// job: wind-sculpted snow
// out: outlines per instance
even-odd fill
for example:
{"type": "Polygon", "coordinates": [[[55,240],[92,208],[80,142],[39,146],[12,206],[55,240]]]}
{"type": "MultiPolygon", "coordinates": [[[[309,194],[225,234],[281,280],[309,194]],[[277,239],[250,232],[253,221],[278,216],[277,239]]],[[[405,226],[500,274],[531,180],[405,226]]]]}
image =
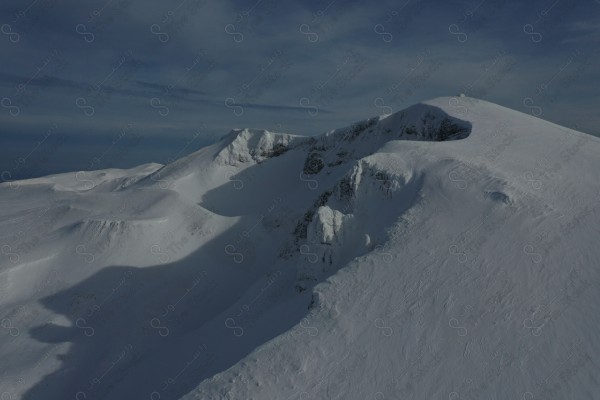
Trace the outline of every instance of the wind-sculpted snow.
{"type": "Polygon", "coordinates": [[[0,399],[296,399],[476,399],[594,398],[599,391],[600,330],[597,322],[600,207],[600,145],[595,138],[486,102],[462,97],[431,100],[386,117],[374,117],[311,138],[253,129],[235,129],[216,143],[165,165],[150,164],[129,170],[82,171],[0,185],[0,358],[0,399]]]}

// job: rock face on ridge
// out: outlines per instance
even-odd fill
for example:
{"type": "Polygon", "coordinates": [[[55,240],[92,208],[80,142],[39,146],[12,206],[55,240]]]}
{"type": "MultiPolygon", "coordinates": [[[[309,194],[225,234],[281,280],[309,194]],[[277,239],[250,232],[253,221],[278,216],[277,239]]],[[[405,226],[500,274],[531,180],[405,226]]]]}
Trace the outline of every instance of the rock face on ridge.
{"type": "Polygon", "coordinates": [[[245,163],[253,161],[258,163],[272,157],[276,157],[283,154],[300,143],[307,141],[305,137],[287,134],[270,132],[265,130],[249,129],[237,129],[232,131],[222,139],[223,147],[218,153],[215,158],[215,162],[236,166],[241,163],[245,163]]]}

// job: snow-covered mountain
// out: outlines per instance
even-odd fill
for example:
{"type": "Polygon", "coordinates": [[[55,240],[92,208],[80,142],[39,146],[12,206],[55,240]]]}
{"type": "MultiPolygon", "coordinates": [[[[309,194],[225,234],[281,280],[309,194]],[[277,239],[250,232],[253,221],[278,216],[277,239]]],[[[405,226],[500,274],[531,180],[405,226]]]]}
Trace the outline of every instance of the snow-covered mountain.
{"type": "Polygon", "coordinates": [[[294,400],[323,399],[600,399],[600,272],[600,139],[480,100],[454,97],[433,99],[388,116],[373,117],[313,138],[251,129],[234,130],[218,142],[167,165],[150,164],[127,170],[82,171],[0,184],[0,399],[271,399],[294,400]]]}

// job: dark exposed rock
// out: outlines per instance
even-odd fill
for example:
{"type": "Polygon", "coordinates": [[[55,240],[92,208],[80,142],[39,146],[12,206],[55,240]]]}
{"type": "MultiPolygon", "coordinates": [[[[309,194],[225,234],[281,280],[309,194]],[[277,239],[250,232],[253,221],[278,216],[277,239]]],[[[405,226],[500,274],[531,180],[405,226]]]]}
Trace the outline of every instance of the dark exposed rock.
{"type": "Polygon", "coordinates": [[[452,139],[458,139],[466,137],[469,133],[467,129],[462,127],[457,124],[453,122],[448,118],[444,118],[441,123],[439,128],[438,133],[436,140],[441,141],[452,139]]]}
{"type": "Polygon", "coordinates": [[[262,157],[270,158],[275,157],[277,157],[283,154],[289,150],[289,147],[288,147],[282,143],[276,143],[270,151],[266,151],[261,154],[262,157]]]}
{"type": "Polygon", "coordinates": [[[345,177],[340,181],[338,185],[339,191],[339,199],[342,200],[349,199],[353,197],[354,193],[354,191],[349,177],[345,177]]]}
{"type": "Polygon", "coordinates": [[[322,206],[326,205],[328,200],[332,193],[332,191],[325,191],[317,198],[313,205],[304,215],[302,219],[296,226],[294,230],[294,235],[296,240],[301,239],[307,239],[307,230],[308,226],[312,220],[317,209],[322,206]]]}
{"type": "Polygon", "coordinates": [[[352,141],[368,128],[372,127],[372,126],[376,125],[377,121],[375,117],[365,121],[362,121],[352,125],[349,132],[346,138],[350,141],[352,141]]]}
{"type": "Polygon", "coordinates": [[[409,126],[404,129],[404,133],[408,135],[416,135],[418,133],[416,127],[414,125],[410,125],[412,126],[409,126]]]}
{"type": "Polygon", "coordinates": [[[319,173],[323,169],[325,165],[319,153],[315,152],[311,152],[305,161],[303,171],[307,175],[313,175],[319,173]]]}

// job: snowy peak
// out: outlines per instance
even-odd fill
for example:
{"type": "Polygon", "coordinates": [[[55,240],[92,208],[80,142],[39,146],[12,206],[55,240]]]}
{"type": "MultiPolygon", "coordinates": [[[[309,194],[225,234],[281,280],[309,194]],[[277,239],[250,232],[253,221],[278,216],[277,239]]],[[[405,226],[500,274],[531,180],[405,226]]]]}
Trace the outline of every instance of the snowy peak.
{"type": "Polygon", "coordinates": [[[268,158],[276,157],[286,152],[299,143],[306,141],[305,137],[282,133],[277,133],[264,130],[244,128],[245,129],[234,129],[222,139],[223,146],[218,152],[214,159],[220,164],[237,165],[253,161],[258,163],[263,161],[268,158]]]}
{"type": "Polygon", "coordinates": [[[419,104],[391,115],[371,118],[357,122],[349,126],[331,131],[323,135],[310,138],[307,158],[304,167],[304,174],[313,175],[319,173],[325,166],[334,167],[345,163],[350,160],[358,160],[375,153],[388,142],[400,140],[438,142],[465,139],[471,134],[472,124],[468,121],[451,116],[439,107],[425,104],[419,104]]]}
{"type": "Polygon", "coordinates": [[[377,142],[393,140],[442,141],[463,139],[469,136],[472,126],[471,122],[451,115],[438,106],[421,103],[389,115],[384,115],[359,121],[349,126],[328,132],[325,136],[332,136],[338,141],[352,142],[357,139],[366,140],[379,140],[377,142]]]}
{"type": "Polygon", "coordinates": [[[432,105],[422,103],[415,105],[384,118],[380,121],[381,128],[384,132],[395,133],[403,138],[413,140],[436,141],[443,141],[465,139],[471,133],[472,125],[469,121],[457,118],[450,115],[443,109],[432,105]]]}

